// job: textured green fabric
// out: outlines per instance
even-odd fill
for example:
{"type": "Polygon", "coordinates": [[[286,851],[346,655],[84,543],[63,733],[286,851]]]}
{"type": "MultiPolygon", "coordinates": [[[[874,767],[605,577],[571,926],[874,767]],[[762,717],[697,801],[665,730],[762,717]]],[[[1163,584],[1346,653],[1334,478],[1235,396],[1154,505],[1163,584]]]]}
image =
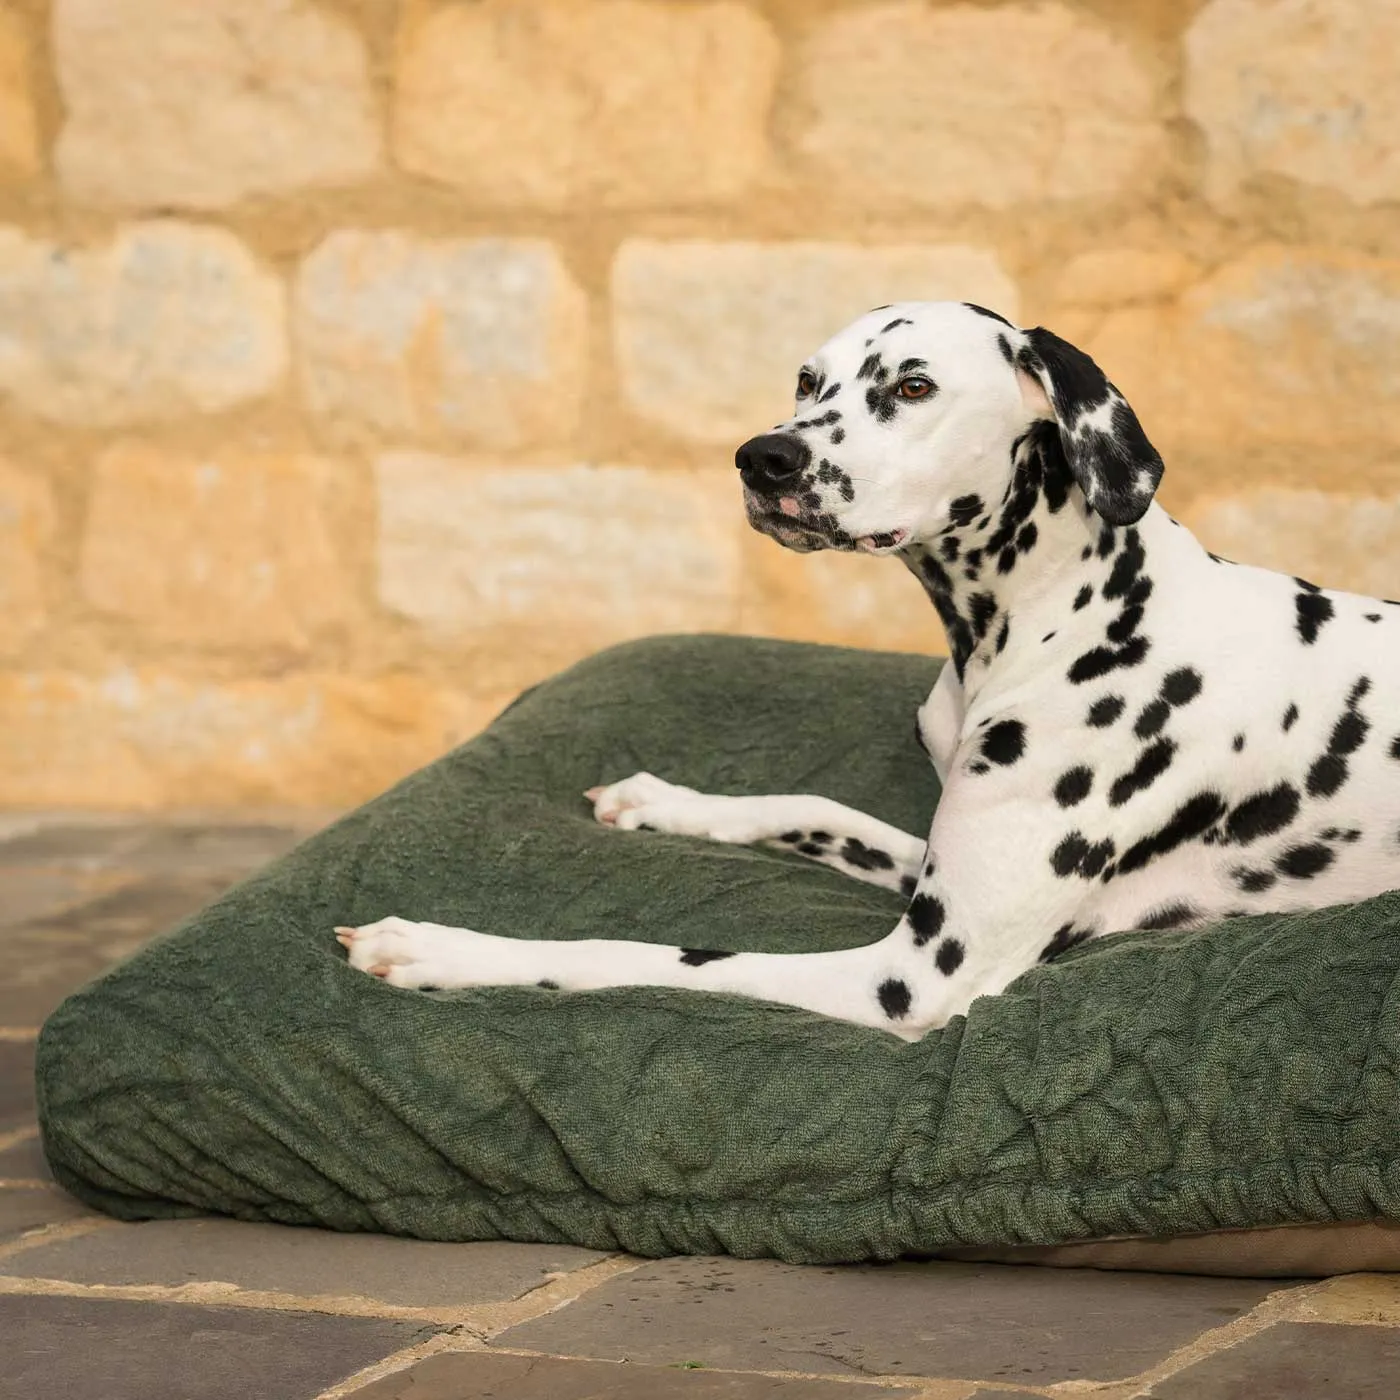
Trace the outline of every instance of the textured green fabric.
{"type": "Polygon", "coordinates": [[[483,735],[332,827],[66,1002],[43,1028],[37,1065],[45,1145],[59,1182],[86,1201],[127,1219],[199,1212],[436,1238],[564,1241],[649,1254],[725,1251],[808,1262],[884,1258],[955,1244],[1050,1243],[1098,1237],[1400,1214],[1398,1091],[1400,895],[1302,917],[1248,919],[1203,932],[1121,936],[1076,950],[917,1044],[775,1005],[649,988],[572,995],[530,988],[433,995],[391,989],[348,968],[331,928],[394,913],[521,936],[621,936],[711,947],[822,950],[873,941],[894,926],[902,902],[791,855],[597,827],[580,792],[642,768],[717,792],[820,791],[915,832],[925,829],[937,787],[913,736],[912,714],[937,674],[930,659],[711,637],[650,639],[597,656],[524,696],[483,735]]]}

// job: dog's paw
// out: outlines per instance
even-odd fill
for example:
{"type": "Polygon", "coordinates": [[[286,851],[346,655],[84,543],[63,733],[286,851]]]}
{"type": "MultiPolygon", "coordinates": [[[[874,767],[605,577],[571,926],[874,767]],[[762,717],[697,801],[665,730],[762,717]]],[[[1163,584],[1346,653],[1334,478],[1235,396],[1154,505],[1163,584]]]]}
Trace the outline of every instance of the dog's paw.
{"type": "Polygon", "coordinates": [[[701,793],[642,772],[619,782],[589,790],[584,796],[593,803],[596,821],[623,830],[649,830],[670,834],[704,838],[731,844],[747,844],[764,838],[767,823],[753,818],[753,799],[701,793]]]}
{"type": "Polygon", "coordinates": [[[505,970],[493,968],[495,944],[504,941],[467,930],[413,921],[391,916],[358,928],[341,926],[335,929],[337,940],[348,949],[350,965],[396,986],[408,988],[457,988],[516,979],[492,974],[505,970]]]}

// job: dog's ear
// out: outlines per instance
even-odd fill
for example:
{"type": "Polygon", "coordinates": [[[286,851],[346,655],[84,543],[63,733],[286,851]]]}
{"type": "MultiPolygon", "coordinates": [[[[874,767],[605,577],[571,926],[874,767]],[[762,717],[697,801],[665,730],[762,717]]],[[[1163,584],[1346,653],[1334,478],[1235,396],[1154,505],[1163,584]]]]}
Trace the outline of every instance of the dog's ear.
{"type": "Polygon", "coordinates": [[[1147,510],[1163,472],[1162,459],[1147,438],[1132,408],[1088,355],[1048,330],[1036,327],[1025,332],[1025,341],[1017,355],[1017,371],[1027,405],[1039,416],[1052,418],[1057,424],[1063,449],[1072,473],[1091,508],[1112,525],[1135,523],[1147,510]]]}

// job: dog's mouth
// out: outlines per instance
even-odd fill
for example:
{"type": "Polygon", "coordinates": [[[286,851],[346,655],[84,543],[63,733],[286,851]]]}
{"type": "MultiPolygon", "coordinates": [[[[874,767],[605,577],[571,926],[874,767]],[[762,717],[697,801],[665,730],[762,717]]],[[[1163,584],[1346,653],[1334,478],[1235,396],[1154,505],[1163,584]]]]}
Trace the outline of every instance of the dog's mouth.
{"type": "Polygon", "coordinates": [[[905,529],[855,536],[843,529],[832,513],[811,510],[793,496],[774,498],[763,497],[746,488],[744,494],[746,514],[751,527],[796,552],[811,552],[822,549],[882,554],[899,549],[909,538],[905,529]]]}

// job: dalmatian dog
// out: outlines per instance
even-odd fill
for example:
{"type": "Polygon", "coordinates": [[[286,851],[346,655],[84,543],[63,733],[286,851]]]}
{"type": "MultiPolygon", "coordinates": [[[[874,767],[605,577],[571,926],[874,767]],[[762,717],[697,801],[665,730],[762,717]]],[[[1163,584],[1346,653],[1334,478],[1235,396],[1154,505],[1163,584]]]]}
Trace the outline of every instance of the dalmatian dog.
{"type": "Polygon", "coordinates": [[[403,987],[539,983],[571,990],[655,984],[766,998],[915,1039],[1079,942],[1124,930],[1181,928],[1253,913],[1300,910],[1363,898],[1400,882],[1400,607],[1215,557],[1152,500],[1164,467],[1133,411],[1089,356],[1045,329],[1018,329],[993,312],[964,303],[906,303],[873,310],[831,339],[798,372],[794,416],[737,450],[749,523],[793,551],[830,549],[896,556],[920,581],[945,628],[951,657],[917,716],[916,733],[945,786],[926,840],[817,795],[709,795],[642,772],[588,791],[600,823],[788,850],[904,895],[908,908],[887,937],[855,950],[789,955],[682,949],[632,941],[522,941],[394,918],[338,933],[354,966],[403,987]]]}

